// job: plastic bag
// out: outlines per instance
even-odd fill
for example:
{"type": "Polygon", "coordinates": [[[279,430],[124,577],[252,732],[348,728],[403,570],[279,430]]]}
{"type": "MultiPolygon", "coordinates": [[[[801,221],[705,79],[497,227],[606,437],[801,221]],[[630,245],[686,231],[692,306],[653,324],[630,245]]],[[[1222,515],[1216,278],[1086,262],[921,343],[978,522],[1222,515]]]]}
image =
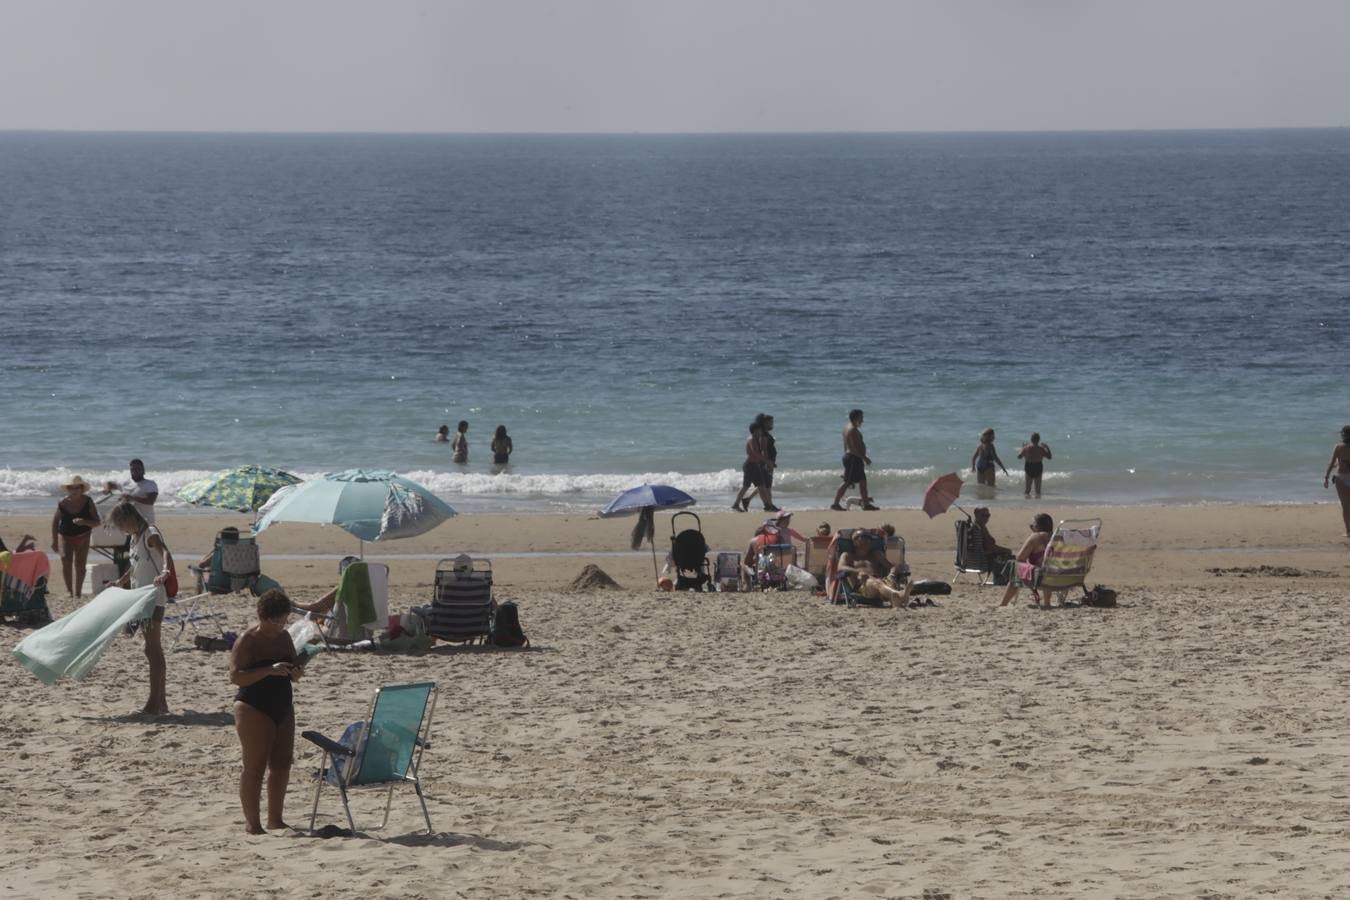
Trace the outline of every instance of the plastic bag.
{"type": "Polygon", "coordinates": [[[302,654],[306,645],[314,641],[319,641],[321,638],[318,626],[312,619],[307,616],[292,623],[287,629],[297,654],[302,654]]]}
{"type": "Polygon", "coordinates": [[[814,575],[802,568],[791,563],[786,569],[785,576],[787,583],[792,589],[801,590],[815,590],[818,586],[818,581],[814,575]]]}

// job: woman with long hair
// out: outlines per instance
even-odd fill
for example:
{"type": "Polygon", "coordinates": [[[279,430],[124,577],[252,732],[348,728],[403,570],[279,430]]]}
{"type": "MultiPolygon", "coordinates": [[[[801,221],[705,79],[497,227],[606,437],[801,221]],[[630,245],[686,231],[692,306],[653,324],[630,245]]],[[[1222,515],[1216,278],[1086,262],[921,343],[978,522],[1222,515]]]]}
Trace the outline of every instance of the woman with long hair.
{"type": "Polygon", "coordinates": [[[168,712],[166,693],[166,661],[161,642],[161,627],[168,598],[164,585],[174,573],[173,557],[159,529],[147,522],[131,501],[124,501],[113,508],[109,516],[111,524],[131,537],[130,567],[117,585],[124,587],[138,588],[153,585],[158,589],[155,613],[142,629],[149,668],[150,695],[142,711],[151,715],[162,715],[168,712]]]}

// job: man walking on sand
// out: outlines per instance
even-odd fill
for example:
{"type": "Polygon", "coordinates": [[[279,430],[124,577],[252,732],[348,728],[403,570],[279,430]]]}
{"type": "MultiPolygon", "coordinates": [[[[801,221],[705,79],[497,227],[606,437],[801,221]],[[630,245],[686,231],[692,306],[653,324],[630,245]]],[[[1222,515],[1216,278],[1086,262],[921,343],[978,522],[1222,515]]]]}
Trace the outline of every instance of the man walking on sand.
{"type": "Polygon", "coordinates": [[[868,493],[865,467],[872,462],[866,453],[866,448],[860,428],[864,420],[864,412],[860,409],[852,409],[848,415],[849,422],[843,432],[843,442],[844,450],[842,483],[830,508],[837,511],[844,511],[841,501],[848,490],[856,484],[859,488],[864,510],[874,511],[880,508],[872,503],[868,493]]]}

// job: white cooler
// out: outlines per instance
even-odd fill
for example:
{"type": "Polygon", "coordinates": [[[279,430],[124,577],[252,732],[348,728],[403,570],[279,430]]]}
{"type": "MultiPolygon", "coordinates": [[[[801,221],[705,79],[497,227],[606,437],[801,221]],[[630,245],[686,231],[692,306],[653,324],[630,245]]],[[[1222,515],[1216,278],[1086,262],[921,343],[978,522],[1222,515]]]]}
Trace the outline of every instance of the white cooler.
{"type": "Polygon", "coordinates": [[[85,582],[86,595],[96,595],[119,578],[117,568],[113,563],[88,563],[85,582]]]}

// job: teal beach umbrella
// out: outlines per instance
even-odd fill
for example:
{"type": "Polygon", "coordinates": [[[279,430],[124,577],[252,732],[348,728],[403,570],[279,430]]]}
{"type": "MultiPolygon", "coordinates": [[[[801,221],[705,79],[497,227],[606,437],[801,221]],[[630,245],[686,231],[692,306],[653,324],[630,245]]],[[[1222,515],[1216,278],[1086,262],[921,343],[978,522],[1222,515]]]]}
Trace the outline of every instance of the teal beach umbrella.
{"type": "Polygon", "coordinates": [[[252,512],[261,509],[277,490],[302,481],[299,477],[279,469],[255,465],[246,465],[222,470],[189,482],[177,491],[176,497],[195,505],[245,512],[252,512]]]}
{"type": "Polygon", "coordinates": [[[259,513],[255,534],[278,522],[303,522],[337,525],[363,542],[391,540],[416,536],[430,530],[456,514],[455,510],[422,485],[385,470],[350,469],[283,488],[275,493],[259,513]]]}

